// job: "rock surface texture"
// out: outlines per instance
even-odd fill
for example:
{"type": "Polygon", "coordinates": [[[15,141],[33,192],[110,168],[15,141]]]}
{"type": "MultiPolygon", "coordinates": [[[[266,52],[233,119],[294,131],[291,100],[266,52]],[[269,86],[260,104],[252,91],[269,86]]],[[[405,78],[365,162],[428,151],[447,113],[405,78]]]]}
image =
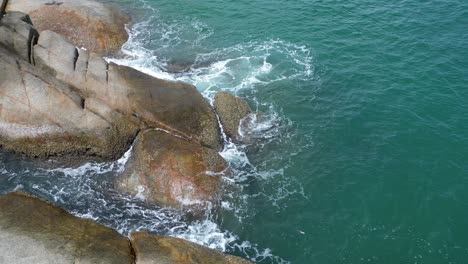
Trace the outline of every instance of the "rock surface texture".
{"type": "Polygon", "coordinates": [[[129,22],[129,17],[119,10],[108,4],[86,0],[62,0],[58,1],[42,0],[9,0],[6,11],[18,11],[29,14],[35,26],[39,32],[46,30],[50,30],[62,35],[77,47],[83,47],[92,52],[104,53],[108,53],[119,50],[122,44],[128,39],[128,35],[125,29],[125,24],[129,22]]]}
{"type": "Polygon", "coordinates": [[[98,224],[92,221],[75,217],[65,211],[37,198],[20,193],[11,193],[0,196],[0,263],[28,264],[33,263],[38,264],[59,263],[64,264],[83,263],[90,264],[94,263],[125,264],[133,263],[133,257],[130,246],[129,240],[111,229],[98,224]]]}
{"type": "MultiPolygon", "coordinates": [[[[14,55],[0,46],[0,144],[5,148],[31,156],[42,157],[71,155],[72,156],[95,156],[107,159],[113,159],[121,156],[129,146],[138,130],[138,124],[133,117],[125,116],[117,112],[101,110],[102,114],[94,109],[92,103],[86,103],[84,98],[65,84],[14,55]]],[[[105,109],[105,104],[99,106],[105,109]]]]}
{"type": "Polygon", "coordinates": [[[177,238],[152,235],[145,232],[133,232],[131,235],[131,239],[135,252],[137,263],[144,264],[186,264],[190,263],[195,264],[216,264],[220,263],[233,264],[249,264],[251,262],[241,258],[223,254],[214,250],[204,247],[194,243],[177,238]]]}
{"type": "Polygon", "coordinates": [[[171,135],[161,131],[149,130],[140,133],[133,149],[133,153],[123,173],[117,181],[117,189],[134,194],[140,193],[150,201],[154,201],[162,205],[192,207],[202,206],[206,202],[215,200],[220,182],[220,176],[226,169],[226,163],[216,151],[171,135]]]}
{"type": "Polygon", "coordinates": [[[126,175],[134,175],[120,185],[122,190],[134,192],[136,184],[146,188],[148,200],[157,201],[164,205],[176,206],[190,199],[201,201],[211,200],[215,195],[220,177],[209,177],[206,170],[218,172],[224,170],[225,164],[217,153],[221,147],[221,138],[215,111],[194,86],[180,82],[172,82],[155,78],[128,67],[108,63],[97,54],[77,48],[64,37],[48,29],[37,34],[28,15],[13,11],[7,13],[0,22],[0,38],[0,145],[6,149],[36,157],[66,157],[76,159],[80,157],[105,160],[117,159],[126,151],[140,130],[159,129],[159,133],[153,132],[143,133],[140,142],[157,149],[158,153],[140,144],[135,149],[135,157],[145,159],[133,162],[141,168],[129,167],[126,175]]]}
{"type": "Polygon", "coordinates": [[[227,136],[235,140],[239,140],[239,135],[238,131],[241,120],[247,116],[252,111],[250,107],[247,102],[242,99],[227,92],[222,91],[215,94],[214,105],[215,109],[218,114],[220,121],[227,136]]]}
{"type": "Polygon", "coordinates": [[[237,264],[252,263],[241,258],[223,254],[214,250],[181,239],[154,235],[144,232],[133,232],[130,240],[111,229],[88,219],[82,219],[74,216],[62,209],[40,199],[22,192],[14,192],[0,196],[0,263],[31,264],[47,264],[52,263],[69,264],[98,264],[146,264],[150,263],[161,264],[191,264],[196,263],[205,264],[216,263],[237,264]]]}

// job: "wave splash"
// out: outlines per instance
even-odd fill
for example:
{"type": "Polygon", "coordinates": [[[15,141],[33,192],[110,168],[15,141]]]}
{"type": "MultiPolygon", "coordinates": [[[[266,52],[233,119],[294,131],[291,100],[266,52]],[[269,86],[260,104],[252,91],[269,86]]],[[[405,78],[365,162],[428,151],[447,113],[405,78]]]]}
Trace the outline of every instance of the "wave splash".
{"type": "MultiPolygon", "coordinates": [[[[287,81],[310,81],[314,79],[314,72],[312,52],[306,47],[280,40],[251,41],[223,48],[205,50],[206,42],[216,34],[210,27],[192,18],[184,18],[179,20],[163,19],[156,8],[146,7],[147,19],[128,27],[129,39],[118,56],[106,59],[115,63],[128,66],[162,79],[192,83],[213,104],[214,94],[221,90],[247,97],[256,111],[244,121],[239,132],[246,139],[244,144],[236,144],[230,141],[224,135],[225,147],[220,154],[228,161],[233,172],[233,177],[224,178],[225,188],[221,201],[222,213],[234,216],[238,223],[246,222],[257,213],[249,205],[252,201],[260,197],[275,207],[281,207],[287,198],[294,195],[305,197],[301,185],[285,175],[285,171],[289,165],[272,169],[250,161],[252,150],[256,153],[252,156],[260,156],[267,151],[268,146],[286,144],[294,138],[293,124],[271,103],[261,102],[255,94],[271,84],[287,81]],[[253,181],[257,185],[257,191],[248,191],[253,181]]],[[[207,215],[205,220],[187,224],[183,222],[169,229],[167,234],[186,239],[225,252],[236,252],[256,262],[288,263],[268,249],[248,241],[243,241],[234,233],[224,229],[215,215],[207,215]]],[[[273,161],[283,156],[268,157],[273,161]]]]}
{"type": "Polygon", "coordinates": [[[224,178],[224,191],[221,201],[221,212],[206,215],[202,220],[193,221],[180,211],[146,204],[138,197],[123,195],[112,191],[112,176],[122,171],[131,154],[131,148],[119,161],[104,163],[89,163],[73,168],[39,169],[25,165],[20,173],[7,166],[0,168],[0,174],[4,174],[11,189],[23,189],[56,202],[80,217],[90,218],[116,229],[124,235],[133,230],[147,230],[160,234],[183,238],[218,250],[242,255],[256,262],[288,263],[264,246],[242,240],[240,236],[222,224],[223,215],[233,216],[238,225],[249,221],[256,213],[255,208],[251,208],[252,201],[261,199],[280,209],[289,197],[296,195],[305,197],[301,185],[293,179],[288,178],[285,172],[290,164],[274,167],[268,165],[284,159],[280,154],[267,156],[269,161],[262,161],[272,146],[284,146],[295,139],[294,124],[284,116],[279,108],[270,103],[264,103],[255,95],[269,85],[287,80],[308,81],[314,79],[313,59],[310,50],[306,47],[280,40],[251,41],[209,51],[203,50],[204,42],[215,34],[213,30],[195,19],[163,20],[157,10],[142,0],[143,6],[142,11],[147,19],[128,27],[129,41],[124,45],[120,54],[106,60],[132,67],[159,78],[192,83],[212,102],[216,92],[222,90],[247,97],[256,112],[245,119],[239,131],[245,141],[241,144],[236,144],[225,138],[225,147],[220,154],[228,161],[233,173],[232,177],[224,178]],[[252,190],[253,182],[257,188],[252,190]]]}

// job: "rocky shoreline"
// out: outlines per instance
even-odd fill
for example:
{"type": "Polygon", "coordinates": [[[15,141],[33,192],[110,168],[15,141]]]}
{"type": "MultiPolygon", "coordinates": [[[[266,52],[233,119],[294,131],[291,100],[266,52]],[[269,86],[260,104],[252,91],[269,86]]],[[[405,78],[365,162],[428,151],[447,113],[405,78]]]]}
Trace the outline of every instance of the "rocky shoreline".
{"type": "MultiPolygon", "coordinates": [[[[223,142],[218,118],[227,136],[237,141],[241,140],[238,130],[240,123],[251,111],[247,103],[230,94],[222,93],[216,96],[214,109],[191,84],[161,80],[128,67],[106,62],[102,56],[118,49],[127,39],[124,26],[130,19],[116,8],[106,4],[90,1],[3,0],[0,11],[0,133],[0,144],[3,149],[22,155],[38,158],[51,158],[76,162],[114,160],[118,158],[133,145],[131,157],[123,172],[115,178],[115,189],[125,193],[143,195],[147,201],[160,205],[193,210],[203,210],[208,203],[215,203],[221,189],[221,176],[229,176],[229,166],[218,153],[222,148],[223,142]]],[[[125,263],[134,263],[136,254],[136,263],[248,263],[240,258],[230,257],[209,249],[176,238],[164,238],[144,233],[132,234],[131,243],[113,231],[88,220],[77,219],[58,208],[25,194],[12,193],[0,196],[0,233],[4,232],[0,244],[7,244],[10,237],[30,248],[36,263],[47,263],[47,258],[60,255],[66,263],[125,263]],[[72,233],[67,229],[59,231],[44,227],[21,214],[36,213],[34,207],[42,207],[51,212],[43,221],[67,228],[67,223],[71,222],[86,226],[81,233],[72,233]],[[102,230],[105,240],[114,237],[117,244],[110,244],[109,255],[99,254],[100,246],[88,255],[76,255],[88,251],[87,242],[73,240],[83,237],[105,247],[106,243],[97,242],[96,231],[87,234],[87,228],[102,230]],[[71,251],[52,252],[42,240],[55,241],[59,234],[62,247],[71,251]],[[158,250],[164,251],[167,256],[159,255],[158,250]],[[23,219],[15,225],[15,218],[23,219]],[[117,257],[119,252],[127,257],[117,257]],[[16,207],[24,210],[12,210],[16,207]]],[[[3,255],[14,260],[17,250],[0,251],[0,263],[3,255]]]]}
{"type": "Polygon", "coordinates": [[[37,264],[56,263],[97,263],[122,264],[136,263],[140,264],[153,263],[238,263],[242,264],[251,262],[238,257],[223,254],[219,252],[181,239],[155,235],[145,232],[132,232],[129,238],[123,236],[112,229],[96,223],[92,220],[75,217],[64,210],[38,198],[21,192],[15,192],[0,196],[0,263],[33,263],[37,264]]]}

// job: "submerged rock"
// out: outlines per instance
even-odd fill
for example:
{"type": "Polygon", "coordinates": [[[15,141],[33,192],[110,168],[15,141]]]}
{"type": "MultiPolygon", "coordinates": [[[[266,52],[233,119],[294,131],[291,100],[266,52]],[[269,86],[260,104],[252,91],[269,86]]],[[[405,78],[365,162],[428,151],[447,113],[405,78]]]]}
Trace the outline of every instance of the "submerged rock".
{"type": "Polygon", "coordinates": [[[250,107],[247,102],[242,99],[227,92],[222,91],[216,93],[214,100],[214,104],[215,110],[218,114],[220,121],[227,136],[235,140],[239,140],[239,134],[238,132],[241,120],[247,116],[252,111],[250,107]]]}
{"type": "Polygon", "coordinates": [[[219,252],[182,239],[170,237],[153,235],[146,232],[133,232],[131,235],[131,241],[134,248],[137,261],[137,263],[142,264],[216,264],[220,263],[233,264],[250,264],[251,262],[242,258],[223,254],[219,252]]]}
{"type": "Polygon", "coordinates": [[[49,203],[34,197],[21,193],[10,193],[0,196],[0,263],[7,263],[26,264],[33,263],[39,264],[54,263],[90,263],[129,264],[134,262],[129,240],[111,229],[87,219],[80,219],[49,203]]]}
{"type": "Polygon", "coordinates": [[[117,179],[116,188],[134,195],[142,195],[149,201],[153,201],[161,205],[166,205],[176,207],[192,207],[203,206],[207,202],[214,201],[221,180],[220,175],[227,167],[226,163],[220,155],[215,150],[196,144],[162,131],[148,130],[140,133],[134,146],[132,155],[122,175],[117,179]]]}
{"type": "Polygon", "coordinates": [[[129,23],[129,18],[124,13],[108,4],[86,0],[62,0],[58,1],[42,0],[10,0],[7,6],[7,11],[20,11],[30,15],[35,26],[39,32],[46,30],[50,30],[62,35],[69,40],[76,46],[85,48],[91,51],[101,53],[107,53],[119,50],[122,44],[128,39],[128,35],[125,29],[125,24],[129,23]]]}

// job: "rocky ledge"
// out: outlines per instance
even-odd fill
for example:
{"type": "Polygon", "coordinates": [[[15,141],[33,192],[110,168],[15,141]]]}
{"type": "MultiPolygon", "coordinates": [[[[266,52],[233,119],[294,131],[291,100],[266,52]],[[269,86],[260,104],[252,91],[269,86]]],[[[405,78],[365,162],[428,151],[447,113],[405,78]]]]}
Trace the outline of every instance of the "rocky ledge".
{"type": "Polygon", "coordinates": [[[130,239],[105,226],[98,224],[91,220],[78,218],[47,202],[25,193],[15,192],[0,196],[0,263],[10,263],[23,264],[30,263],[41,264],[52,263],[71,264],[75,263],[144,264],[180,264],[184,263],[215,264],[220,263],[245,264],[250,262],[238,257],[223,254],[219,252],[181,239],[155,235],[145,232],[135,232],[131,233],[130,239]]]}

